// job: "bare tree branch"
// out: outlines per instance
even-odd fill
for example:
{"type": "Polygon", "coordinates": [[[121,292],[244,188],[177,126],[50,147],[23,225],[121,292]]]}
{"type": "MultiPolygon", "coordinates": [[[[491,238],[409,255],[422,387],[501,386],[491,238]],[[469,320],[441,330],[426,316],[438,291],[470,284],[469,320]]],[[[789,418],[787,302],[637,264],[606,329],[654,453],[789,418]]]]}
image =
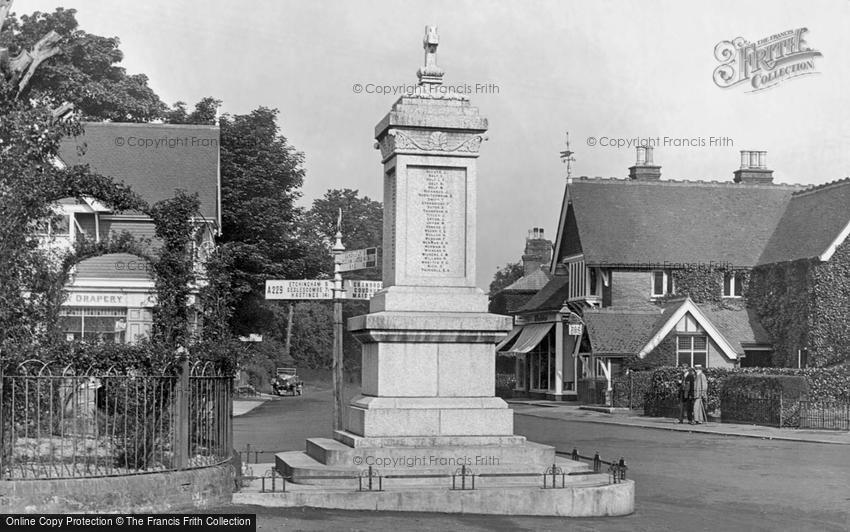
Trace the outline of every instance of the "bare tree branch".
{"type": "Polygon", "coordinates": [[[13,0],[0,0],[0,31],[2,31],[3,26],[7,17],[9,11],[10,11],[13,0]]]}
{"type": "Polygon", "coordinates": [[[57,44],[61,38],[59,34],[54,31],[51,31],[39,40],[30,51],[23,51],[17,56],[11,59],[9,63],[12,74],[12,81],[18,83],[18,94],[20,94],[26,86],[37,68],[42,62],[62,51],[57,44]]]}

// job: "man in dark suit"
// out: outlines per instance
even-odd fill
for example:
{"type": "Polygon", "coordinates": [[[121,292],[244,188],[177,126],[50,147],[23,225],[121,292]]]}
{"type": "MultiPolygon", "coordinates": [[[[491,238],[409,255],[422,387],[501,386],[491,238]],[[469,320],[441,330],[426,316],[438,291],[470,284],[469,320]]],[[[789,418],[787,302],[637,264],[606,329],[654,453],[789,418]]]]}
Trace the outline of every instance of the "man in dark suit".
{"type": "MultiPolygon", "coordinates": [[[[687,372],[683,380],[683,391],[684,401],[683,406],[687,413],[687,417],[689,424],[694,424],[694,406],[695,396],[694,392],[695,376],[693,368],[688,368],[687,372]]],[[[680,417],[680,424],[682,421],[680,417]]]]}

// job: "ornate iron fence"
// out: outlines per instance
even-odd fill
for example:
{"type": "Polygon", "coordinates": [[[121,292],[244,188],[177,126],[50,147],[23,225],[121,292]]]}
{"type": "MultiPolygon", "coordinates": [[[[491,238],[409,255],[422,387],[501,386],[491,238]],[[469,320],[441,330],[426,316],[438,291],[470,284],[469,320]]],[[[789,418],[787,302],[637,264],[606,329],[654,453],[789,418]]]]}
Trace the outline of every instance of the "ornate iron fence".
{"type": "Polygon", "coordinates": [[[803,400],[799,402],[799,428],[806,429],[850,430],[850,402],[834,402],[812,401],[803,400]]]}
{"type": "Polygon", "coordinates": [[[105,372],[77,371],[70,365],[58,369],[36,359],[21,363],[12,374],[0,375],[0,479],[67,478],[122,475],[191,468],[221,463],[230,459],[232,444],[232,378],[214,371],[209,364],[191,366],[186,362],[167,368],[160,375],[119,374],[111,369],[105,372]]]}

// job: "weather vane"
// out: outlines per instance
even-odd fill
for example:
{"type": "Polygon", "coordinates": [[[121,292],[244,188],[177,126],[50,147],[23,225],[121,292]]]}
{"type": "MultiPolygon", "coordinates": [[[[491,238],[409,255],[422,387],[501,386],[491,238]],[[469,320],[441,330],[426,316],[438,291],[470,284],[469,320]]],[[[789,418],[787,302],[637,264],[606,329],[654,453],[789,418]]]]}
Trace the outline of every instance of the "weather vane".
{"type": "Polygon", "coordinates": [[[571,163],[576,161],[573,156],[575,152],[571,151],[570,146],[569,133],[567,130],[566,135],[566,149],[560,152],[560,155],[562,162],[566,163],[566,172],[567,182],[570,183],[572,182],[571,169],[571,163]]]}

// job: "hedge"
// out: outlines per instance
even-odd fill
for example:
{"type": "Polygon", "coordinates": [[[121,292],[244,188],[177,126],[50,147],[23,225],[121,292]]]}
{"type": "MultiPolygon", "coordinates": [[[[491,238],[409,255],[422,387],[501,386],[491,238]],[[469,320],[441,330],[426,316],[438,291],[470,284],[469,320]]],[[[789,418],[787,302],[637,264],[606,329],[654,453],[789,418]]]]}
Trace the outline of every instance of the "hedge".
{"type": "Polygon", "coordinates": [[[514,389],[516,385],[516,379],[514,374],[504,373],[496,373],[495,378],[495,395],[505,399],[514,397],[514,389]]]}
{"type": "MultiPolygon", "coordinates": [[[[807,368],[803,369],[781,368],[721,368],[711,367],[703,369],[708,381],[708,398],[706,406],[706,412],[714,412],[720,409],[721,389],[724,382],[732,376],[750,375],[799,376],[804,377],[807,389],[806,396],[809,400],[824,401],[850,402],[850,367],[843,366],[831,368],[807,368]]],[[[674,367],[663,367],[649,372],[635,372],[639,373],[650,373],[650,385],[644,397],[646,414],[651,415],[659,409],[654,406],[678,400],[678,380],[681,375],[681,369],[674,367]]],[[[741,389],[740,393],[745,393],[747,389],[741,389]]]]}

